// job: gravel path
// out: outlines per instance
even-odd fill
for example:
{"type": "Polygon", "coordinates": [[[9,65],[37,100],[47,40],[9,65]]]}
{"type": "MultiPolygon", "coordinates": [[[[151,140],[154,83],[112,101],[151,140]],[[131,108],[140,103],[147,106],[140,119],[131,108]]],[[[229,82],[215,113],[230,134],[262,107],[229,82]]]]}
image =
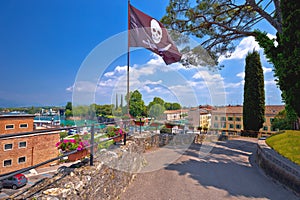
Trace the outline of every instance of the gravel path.
{"type": "MultiPolygon", "coordinates": [[[[203,158],[199,158],[199,150],[202,145],[194,144],[187,150],[183,156],[179,157],[174,163],[155,171],[138,174],[136,178],[127,189],[120,197],[121,200],[206,200],[231,199],[229,200],[240,199],[244,200],[249,199],[294,200],[299,200],[300,198],[296,196],[290,191],[286,189],[281,185],[274,182],[270,178],[266,177],[262,171],[258,168],[254,162],[254,153],[256,149],[257,140],[249,139],[237,139],[224,142],[218,142],[210,153],[203,158]]],[[[159,154],[164,155],[163,151],[160,151],[159,154]]]]}

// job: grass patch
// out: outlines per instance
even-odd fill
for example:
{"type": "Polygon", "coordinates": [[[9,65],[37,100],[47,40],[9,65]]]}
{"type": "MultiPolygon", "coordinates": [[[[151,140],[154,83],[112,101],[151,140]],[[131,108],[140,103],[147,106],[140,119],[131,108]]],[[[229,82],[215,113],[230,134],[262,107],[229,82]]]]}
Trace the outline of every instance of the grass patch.
{"type": "Polygon", "coordinates": [[[297,164],[300,165],[300,131],[295,131],[289,130],[279,134],[277,134],[267,138],[266,143],[272,148],[280,154],[297,164]]]}

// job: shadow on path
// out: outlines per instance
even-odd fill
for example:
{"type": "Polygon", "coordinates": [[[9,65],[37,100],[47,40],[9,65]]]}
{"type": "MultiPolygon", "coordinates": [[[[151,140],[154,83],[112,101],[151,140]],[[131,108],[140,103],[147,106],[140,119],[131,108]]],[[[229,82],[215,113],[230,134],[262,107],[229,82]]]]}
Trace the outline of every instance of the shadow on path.
{"type": "Polygon", "coordinates": [[[229,195],[237,197],[241,196],[248,197],[272,199],[276,200],[289,199],[289,200],[298,199],[293,193],[285,189],[280,185],[273,182],[268,178],[262,174],[253,162],[254,158],[254,153],[256,149],[256,144],[248,141],[234,140],[231,141],[223,142],[216,145],[207,157],[200,159],[197,152],[201,146],[193,144],[186,152],[187,158],[179,161],[164,168],[167,170],[177,171],[180,176],[187,176],[197,181],[202,187],[209,188],[213,187],[227,191],[229,195]]]}

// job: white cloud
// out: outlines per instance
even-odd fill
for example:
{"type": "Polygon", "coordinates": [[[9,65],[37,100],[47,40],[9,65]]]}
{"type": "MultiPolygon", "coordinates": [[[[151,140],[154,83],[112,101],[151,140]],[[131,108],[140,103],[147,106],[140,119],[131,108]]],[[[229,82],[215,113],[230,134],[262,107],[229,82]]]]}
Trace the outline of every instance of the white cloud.
{"type": "Polygon", "coordinates": [[[224,85],[226,89],[227,88],[238,88],[244,85],[244,80],[241,81],[237,83],[227,83],[224,85]]]}
{"type": "Polygon", "coordinates": [[[73,85],[71,86],[66,88],[66,91],[71,92],[73,92],[73,85]]]}
{"type": "Polygon", "coordinates": [[[155,81],[148,80],[144,81],[144,83],[145,85],[149,84],[154,85],[158,85],[162,84],[163,81],[161,80],[155,81]]]}
{"type": "Polygon", "coordinates": [[[274,85],[275,87],[276,83],[274,79],[272,80],[265,80],[264,83],[266,85],[274,85]]]}
{"type": "Polygon", "coordinates": [[[80,92],[95,92],[96,86],[97,86],[94,82],[86,81],[77,81],[74,85],[73,87],[72,85],[72,89],[77,91],[80,92]]]}
{"type": "Polygon", "coordinates": [[[113,72],[107,72],[103,75],[106,77],[110,77],[114,76],[115,73],[113,72]]]}
{"type": "Polygon", "coordinates": [[[104,77],[109,77],[107,78],[111,77],[118,76],[125,74],[127,70],[127,66],[117,66],[113,71],[107,72],[104,74],[104,77]]]}
{"type": "Polygon", "coordinates": [[[260,48],[258,44],[255,40],[254,37],[250,36],[250,37],[243,38],[239,44],[237,45],[235,50],[231,55],[230,57],[226,58],[226,57],[222,55],[218,60],[220,63],[224,61],[225,60],[242,59],[244,59],[248,53],[249,52],[254,50],[259,50],[260,48]]]}
{"type": "Polygon", "coordinates": [[[262,67],[263,68],[263,72],[264,74],[267,73],[272,72],[272,68],[262,67]]]}
{"type": "MultiPolygon", "coordinates": [[[[242,39],[238,45],[237,45],[235,50],[231,55],[231,56],[227,58],[223,55],[219,57],[218,61],[221,63],[226,60],[232,60],[245,59],[248,52],[252,52],[254,50],[261,52],[263,52],[263,50],[255,40],[256,39],[252,36],[248,37],[246,37],[242,39]]],[[[266,35],[271,39],[277,38],[276,37],[276,36],[269,34],[266,35]]],[[[266,60],[265,55],[262,54],[264,60],[266,60]]],[[[275,46],[277,46],[277,44],[275,41],[275,46]]]]}
{"type": "Polygon", "coordinates": [[[242,79],[246,78],[245,77],[245,72],[241,72],[237,74],[236,75],[236,76],[242,79]]]}

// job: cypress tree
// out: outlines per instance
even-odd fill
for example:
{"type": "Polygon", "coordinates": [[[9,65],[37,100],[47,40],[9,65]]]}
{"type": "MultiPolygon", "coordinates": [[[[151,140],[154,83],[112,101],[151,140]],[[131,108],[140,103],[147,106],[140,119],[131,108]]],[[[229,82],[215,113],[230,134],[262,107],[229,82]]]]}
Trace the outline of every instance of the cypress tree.
{"type": "Polygon", "coordinates": [[[244,130],[248,130],[259,131],[260,128],[262,128],[264,122],[265,102],[264,82],[264,78],[262,66],[260,60],[260,54],[256,51],[251,52],[253,53],[249,53],[246,57],[245,76],[244,92],[243,113],[243,118],[244,130]]]}
{"type": "Polygon", "coordinates": [[[123,108],[123,95],[121,93],[121,98],[120,102],[121,100],[120,107],[123,108]]]}
{"type": "Polygon", "coordinates": [[[116,104],[115,107],[117,111],[118,108],[118,94],[116,94],[116,104]]]}

